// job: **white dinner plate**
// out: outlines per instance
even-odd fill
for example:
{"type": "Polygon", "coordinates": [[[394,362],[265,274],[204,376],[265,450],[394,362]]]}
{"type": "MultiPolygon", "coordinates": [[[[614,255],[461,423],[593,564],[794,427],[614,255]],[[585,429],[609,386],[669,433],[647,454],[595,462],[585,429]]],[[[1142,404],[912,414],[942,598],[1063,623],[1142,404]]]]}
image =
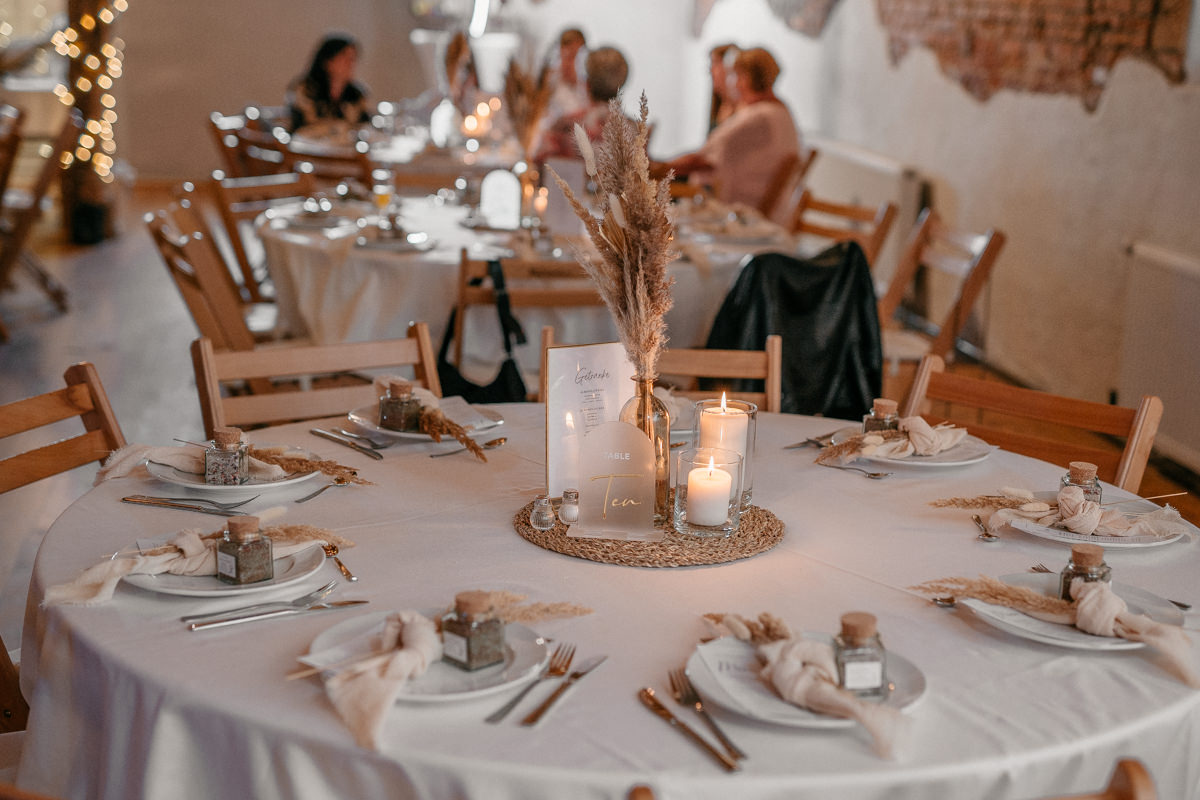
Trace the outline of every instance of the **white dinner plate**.
{"type": "MultiPolygon", "coordinates": [[[[489,430],[503,424],[503,417],[495,410],[470,405],[460,397],[452,397],[440,399],[440,408],[448,419],[461,425],[472,435],[489,430]]],[[[430,440],[429,435],[422,433],[390,430],[379,426],[379,411],[377,403],[353,409],[348,415],[349,420],[370,433],[403,439],[430,440]]]]}
{"type": "MultiPolygon", "coordinates": [[[[894,458],[875,456],[858,456],[858,459],[881,464],[944,468],[965,466],[981,462],[989,456],[994,448],[986,442],[969,434],[955,446],[931,456],[919,456],[915,455],[903,458],[894,458]]],[[[830,440],[833,445],[841,444],[851,436],[862,433],[860,427],[849,427],[836,433],[830,440]]]]}
{"type": "MultiPolygon", "coordinates": [[[[166,594],[200,597],[220,597],[258,593],[280,588],[302,581],[320,569],[325,560],[324,550],[318,545],[313,546],[293,554],[275,559],[273,578],[265,581],[239,585],[222,582],[215,576],[188,576],[165,573],[156,575],[132,574],[124,576],[124,580],[134,586],[150,591],[166,594]]],[[[165,544],[168,539],[162,538],[157,544],[165,544]]]]}
{"type": "MultiPolygon", "coordinates": [[[[852,720],[815,713],[784,701],[759,675],[761,666],[753,645],[730,637],[724,637],[698,646],[687,662],[686,671],[702,698],[745,717],[782,726],[804,728],[847,728],[858,724],[852,720]]],[[[886,676],[893,689],[879,703],[901,710],[909,708],[924,696],[926,689],[926,678],[915,664],[892,651],[887,651],[886,676]]],[[[831,641],[831,636],[805,632],[804,638],[831,641]]]]}
{"type": "MultiPolygon", "coordinates": [[[[218,495],[259,494],[307,481],[320,474],[320,470],[314,470],[305,474],[282,478],[275,481],[265,481],[252,478],[243,484],[233,485],[209,484],[205,482],[203,473],[190,473],[159,462],[147,461],[147,470],[152,476],[166,482],[191,489],[201,493],[210,493],[218,495]]],[[[251,448],[264,449],[283,448],[282,455],[303,458],[315,458],[312,452],[305,449],[281,445],[254,443],[251,448]]]]}
{"type": "MultiPolygon", "coordinates": [[[[431,665],[423,675],[406,683],[397,699],[401,702],[420,703],[442,703],[474,699],[515,687],[537,677],[549,657],[545,642],[535,631],[516,623],[506,625],[506,654],[503,663],[473,671],[467,671],[440,660],[431,665]]],[[[344,662],[371,650],[373,636],[380,631],[389,612],[375,612],[345,619],[322,632],[312,642],[308,656],[299,659],[302,663],[316,667],[344,662]]]]}
{"type": "MultiPolygon", "coordinates": [[[[1016,530],[1041,538],[1066,544],[1073,544],[1082,542],[1098,544],[1106,548],[1142,548],[1159,546],[1177,541],[1183,537],[1186,531],[1186,523],[1181,522],[1179,533],[1161,536],[1147,535],[1126,537],[1116,536],[1102,536],[1075,533],[1065,529],[1040,524],[1034,520],[1018,518],[1009,521],[1008,526],[1016,530]]],[[[1139,513],[1157,511],[1160,507],[1146,500],[1134,498],[1114,506],[1126,513],[1139,513]]],[[[1051,503],[1057,503],[1057,492],[1036,492],[1036,499],[1051,503]]]]}
{"type": "MultiPolygon", "coordinates": [[[[1039,620],[1014,609],[968,598],[957,601],[986,622],[999,629],[1020,637],[1047,644],[1069,648],[1091,650],[1130,650],[1144,647],[1144,643],[1118,638],[1091,635],[1072,626],[1039,620]]],[[[1144,615],[1157,622],[1174,625],[1182,625],[1184,618],[1182,612],[1167,600],[1137,587],[1115,582],[1112,586],[1114,593],[1126,602],[1130,612],[1144,615]]],[[[1017,573],[1001,576],[1000,580],[1011,585],[1028,587],[1051,596],[1058,596],[1059,580],[1058,574],[1028,573],[1017,573]]]]}

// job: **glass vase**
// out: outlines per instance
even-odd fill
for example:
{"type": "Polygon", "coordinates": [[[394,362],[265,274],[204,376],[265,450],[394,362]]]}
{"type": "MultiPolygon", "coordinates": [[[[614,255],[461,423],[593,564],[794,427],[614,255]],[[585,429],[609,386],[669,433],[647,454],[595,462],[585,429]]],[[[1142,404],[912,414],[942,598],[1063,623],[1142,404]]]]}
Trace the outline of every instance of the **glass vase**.
{"type": "Polygon", "coordinates": [[[655,462],[655,504],[653,518],[655,526],[666,525],[670,512],[668,504],[670,481],[670,460],[669,456],[670,418],[669,411],[662,401],[653,394],[654,379],[634,379],[636,384],[634,396],[624,405],[619,414],[620,421],[632,424],[648,436],[653,446],[655,462]]]}

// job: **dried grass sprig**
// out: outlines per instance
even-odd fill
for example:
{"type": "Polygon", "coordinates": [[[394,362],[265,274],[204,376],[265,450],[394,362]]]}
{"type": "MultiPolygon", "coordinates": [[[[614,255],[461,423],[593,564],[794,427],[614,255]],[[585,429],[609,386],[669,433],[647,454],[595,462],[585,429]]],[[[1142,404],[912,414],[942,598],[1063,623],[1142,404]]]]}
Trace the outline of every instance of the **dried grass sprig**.
{"type": "Polygon", "coordinates": [[[434,442],[440,442],[444,435],[448,435],[454,438],[478,459],[486,463],[487,459],[480,445],[471,437],[464,427],[446,417],[440,409],[427,407],[422,407],[419,423],[419,431],[430,436],[434,442]]]}
{"type": "Polygon", "coordinates": [[[596,281],[601,295],[613,315],[621,339],[639,380],[654,379],[659,355],[667,341],[665,315],[672,305],[671,284],[665,268],[678,255],[672,248],[674,229],[668,213],[670,176],[659,182],[650,178],[647,145],[649,133],[647,100],[643,93],[640,102],[640,117],[636,122],[623,115],[619,96],[610,103],[602,140],[594,151],[581,127],[576,126],[576,138],[589,176],[598,186],[597,216],[592,213],[559,175],[549,170],[586,230],[600,258],[581,252],[577,254],[585,271],[596,281]]]}
{"type": "Polygon", "coordinates": [[[522,68],[514,58],[509,64],[504,83],[503,96],[508,115],[513,125],[518,142],[526,159],[532,155],[533,142],[540,122],[546,113],[553,90],[548,66],[543,66],[535,78],[533,73],[522,68]]]}

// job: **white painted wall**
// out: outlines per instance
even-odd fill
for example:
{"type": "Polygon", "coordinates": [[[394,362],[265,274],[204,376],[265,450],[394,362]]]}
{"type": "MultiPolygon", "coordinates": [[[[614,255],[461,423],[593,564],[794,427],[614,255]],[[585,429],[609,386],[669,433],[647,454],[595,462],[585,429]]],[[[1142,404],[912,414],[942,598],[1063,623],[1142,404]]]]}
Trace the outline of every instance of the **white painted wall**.
{"type": "MultiPolygon", "coordinates": [[[[511,0],[507,7],[541,47],[567,25],[579,24],[594,44],[615,44],[632,62],[629,103],[644,88],[657,126],[651,151],[667,156],[700,143],[707,113],[707,48],[720,40],[768,46],[783,64],[780,91],[803,129],[854,143],[909,163],[933,182],[936,204],[953,224],[969,228],[1000,227],[1010,236],[985,301],[991,359],[1037,387],[1101,401],[1117,383],[1126,288],[1124,247],[1133,240],[1149,241],[1186,254],[1200,255],[1200,85],[1171,86],[1147,64],[1126,60],[1115,66],[1097,112],[1088,115],[1077,98],[1002,92],[983,104],[941,74],[929,52],[916,48],[897,68],[887,62],[886,37],[877,20],[874,0],[841,0],[822,39],[814,40],[789,30],[770,15],[766,0],[718,0],[699,40],[691,36],[692,0],[511,0]]],[[[284,86],[305,64],[314,41],[328,27],[348,30],[364,41],[363,76],[378,97],[414,95],[422,86],[406,33],[413,24],[402,0],[270,0],[181,3],[141,0],[122,19],[122,34],[128,42],[127,72],[120,85],[122,151],[144,177],[196,177],[217,164],[203,125],[208,111],[281,101],[284,86]]]]}

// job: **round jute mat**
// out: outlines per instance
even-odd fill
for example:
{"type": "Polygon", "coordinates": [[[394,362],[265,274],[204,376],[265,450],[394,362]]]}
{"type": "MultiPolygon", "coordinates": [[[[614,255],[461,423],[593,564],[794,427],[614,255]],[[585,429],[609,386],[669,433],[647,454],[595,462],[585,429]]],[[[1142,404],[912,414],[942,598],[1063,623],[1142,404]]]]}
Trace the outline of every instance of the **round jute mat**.
{"type": "Polygon", "coordinates": [[[784,532],[784,524],[771,512],[753,505],[743,510],[738,530],[728,538],[703,538],[679,534],[668,524],[665,538],[659,542],[649,542],[567,537],[567,526],[557,520],[553,529],[546,531],[535,530],[528,521],[533,504],[531,501],[518,511],[513,518],[513,527],[523,538],[545,549],[571,556],[599,562],[644,567],[672,567],[717,564],[748,558],[771,549],[782,540],[784,532]]]}

